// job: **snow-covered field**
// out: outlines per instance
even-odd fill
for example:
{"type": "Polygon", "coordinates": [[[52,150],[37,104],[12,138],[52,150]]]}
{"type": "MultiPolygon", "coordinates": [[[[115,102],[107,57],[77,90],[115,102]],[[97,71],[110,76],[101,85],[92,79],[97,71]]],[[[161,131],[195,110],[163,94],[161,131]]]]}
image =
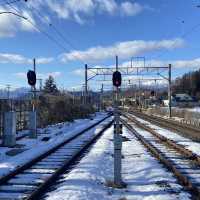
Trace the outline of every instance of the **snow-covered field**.
{"type": "Polygon", "coordinates": [[[47,193],[45,197],[46,200],[155,200],[170,200],[179,199],[183,200],[190,199],[190,195],[186,192],[183,189],[177,182],[173,175],[154,159],[126,128],[123,129],[123,135],[129,138],[129,141],[123,142],[123,152],[124,158],[122,161],[122,176],[127,185],[127,188],[121,189],[115,189],[107,186],[109,182],[113,180],[113,143],[112,139],[113,135],[113,128],[109,128],[102,137],[94,146],[90,151],[73,170],[64,175],[52,192],[47,193]]]}
{"type": "Polygon", "coordinates": [[[18,146],[14,149],[19,149],[23,151],[23,152],[18,154],[14,156],[10,156],[5,153],[9,151],[13,149],[12,148],[2,147],[0,147],[0,176],[2,176],[8,173],[18,167],[30,161],[31,160],[47,151],[53,147],[59,144],[70,137],[76,134],[85,128],[90,126],[103,118],[108,114],[105,113],[98,113],[94,119],[95,120],[85,119],[76,120],[72,123],[67,123],[69,122],[59,124],[42,129],[39,130],[38,138],[36,139],[24,138],[17,142],[18,146]],[[49,137],[51,138],[47,141],[43,141],[41,140],[45,137],[49,137]]]}

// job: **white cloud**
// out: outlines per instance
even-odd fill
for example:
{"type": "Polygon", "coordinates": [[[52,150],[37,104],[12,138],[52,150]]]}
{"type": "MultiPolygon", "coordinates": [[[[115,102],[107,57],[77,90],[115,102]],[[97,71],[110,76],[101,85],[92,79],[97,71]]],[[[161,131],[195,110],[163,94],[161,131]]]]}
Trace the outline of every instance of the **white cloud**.
{"type": "Polygon", "coordinates": [[[22,16],[26,17],[29,21],[20,19],[22,20],[20,22],[21,24],[21,30],[25,31],[29,31],[34,32],[32,31],[37,31],[37,29],[33,26],[36,26],[36,22],[33,17],[31,13],[25,10],[21,11],[22,15],[22,16]]]}
{"type": "Polygon", "coordinates": [[[9,63],[20,64],[24,64],[31,63],[31,59],[25,57],[21,55],[17,54],[1,53],[0,54],[0,63],[4,64],[9,63]]]}
{"type": "MultiPolygon", "coordinates": [[[[4,53],[0,53],[0,63],[3,64],[11,63],[16,64],[32,64],[33,62],[33,60],[29,58],[25,57],[22,55],[18,54],[4,53]]],[[[37,65],[38,64],[46,64],[50,63],[54,61],[54,58],[52,57],[38,57],[40,58],[36,58],[37,65]]]]}
{"type": "Polygon", "coordinates": [[[99,4],[99,8],[101,12],[105,12],[111,15],[112,15],[117,11],[119,7],[115,0],[97,0],[98,4],[99,4]]]}
{"type": "MultiPolygon", "coordinates": [[[[61,72],[55,71],[56,72],[42,73],[37,73],[37,78],[42,79],[46,79],[50,76],[54,77],[55,78],[59,77],[63,74],[61,72]]],[[[20,72],[13,74],[15,77],[22,79],[26,79],[27,78],[27,74],[24,72],[20,72]]]]}
{"type": "Polygon", "coordinates": [[[16,78],[26,79],[27,78],[27,74],[23,72],[17,72],[19,73],[15,73],[14,76],[18,77],[16,78]]]}
{"type": "Polygon", "coordinates": [[[196,59],[186,60],[169,60],[165,61],[159,60],[153,60],[147,61],[147,67],[148,65],[151,66],[168,66],[168,64],[172,64],[172,68],[175,69],[179,68],[194,69],[199,69],[200,67],[200,58],[194,58],[196,59]]]}
{"type": "Polygon", "coordinates": [[[51,76],[55,78],[58,77],[59,77],[63,74],[62,73],[57,71],[55,72],[51,72],[46,74],[47,77],[51,76]]]}
{"type": "Polygon", "coordinates": [[[38,65],[39,64],[47,64],[53,62],[55,59],[52,57],[46,57],[48,58],[44,57],[40,57],[36,59],[38,65]]]}
{"type": "Polygon", "coordinates": [[[123,2],[121,5],[121,10],[122,14],[129,16],[134,16],[140,13],[144,10],[145,7],[144,7],[138,3],[135,2],[133,3],[126,1],[127,2],[123,2]]]}
{"type": "MultiPolygon", "coordinates": [[[[45,11],[43,9],[48,9],[50,14],[54,13],[56,17],[67,20],[72,20],[79,24],[83,24],[89,19],[95,15],[100,14],[100,15],[105,14],[113,16],[118,16],[122,17],[127,16],[134,16],[140,13],[145,10],[149,10],[147,5],[143,5],[139,3],[128,0],[121,3],[116,0],[65,0],[61,1],[49,0],[37,0],[36,2],[30,1],[27,5],[31,10],[33,6],[41,12],[45,11]]],[[[19,8],[16,3],[15,7],[20,15],[27,17],[32,23],[32,24],[26,20],[11,14],[1,14],[0,21],[0,37],[14,37],[18,31],[37,31],[37,29],[32,25],[36,25],[39,21],[45,23],[43,22],[51,21],[49,17],[45,15],[42,20],[34,11],[32,13],[27,7],[27,9],[20,7],[19,8]]],[[[13,11],[12,9],[5,6],[0,6],[0,12],[13,11]]]]}
{"type": "Polygon", "coordinates": [[[87,17],[93,16],[95,14],[106,14],[114,16],[133,16],[138,14],[147,8],[144,6],[136,2],[127,1],[125,2],[120,3],[116,0],[65,0],[61,2],[53,0],[47,0],[43,2],[43,5],[47,5],[49,9],[53,12],[60,18],[73,20],[80,24],[82,24],[86,21],[87,17]]]}
{"type": "Polygon", "coordinates": [[[178,48],[182,48],[184,46],[184,42],[182,39],[176,38],[178,39],[169,40],[151,41],[147,41],[139,40],[122,42],[116,43],[111,46],[104,47],[100,46],[90,48],[84,51],[81,51],[75,50],[68,53],[65,53],[60,56],[61,61],[64,62],[73,61],[78,59],[83,60],[86,62],[105,60],[107,59],[114,58],[115,55],[119,55],[121,59],[124,59],[129,58],[133,56],[143,55],[146,53],[164,49],[170,50],[178,48]]]}
{"type": "Polygon", "coordinates": [[[70,10],[71,12],[76,13],[81,12],[86,13],[90,13],[95,7],[93,0],[81,0],[83,1],[77,0],[67,0],[69,1],[65,1],[65,3],[70,10]]]}
{"type": "MultiPolygon", "coordinates": [[[[73,73],[74,75],[84,77],[85,75],[85,69],[78,68],[80,69],[74,69],[76,70],[72,71],[72,75],[73,73]]],[[[92,72],[92,71],[88,71],[88,75],[90,76],[94,75],[95,69],[94,71],[93,69],[94,72],[92,72]]],[[[98,68],[98,66],[95,66],[95,68],[98,68]]]]}
{"type": "Polygon", "coordinates": [[[51,11],[55,12],[59,18],[63,18],[65,19],[69,18],[69,11],[64,4],[62,4],[59,2],[54,1],[50,0],[48,1],[44,1],[44,4],[47,4],[51,11]]]}
{"type": "Polygon", "coordinates": [[[77,69],[72,72],[74,75],[83,76],[84,76],[84,70],[82,69],[77,69]]]}
{"type": "MultiPolygon", "coordinates": [[[[5,14],[1,14],[0,21],[0,37],[11,37],[15,36],[15,34],[19,31],[35,31],[35,28],[27,21],[26,20],[19,17],[15,16],[11,14],[9,14],[3,13],[5,14]]],[[[20,15],[26,17],[34,24],[36,23],[34,19],[30,13],[31,12],[29,12],[25,10],[19,10],[20,15]]],[[[0,6],[0,12],[11,11],[13,11],[9,9],[5,9],[4,7],[0,6]]]]}

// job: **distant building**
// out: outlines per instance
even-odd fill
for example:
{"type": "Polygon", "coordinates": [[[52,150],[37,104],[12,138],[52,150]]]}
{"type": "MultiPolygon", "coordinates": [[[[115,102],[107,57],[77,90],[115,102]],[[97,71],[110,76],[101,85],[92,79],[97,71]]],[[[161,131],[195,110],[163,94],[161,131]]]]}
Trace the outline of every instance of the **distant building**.
{"type": "MultiPolygon", "coordinates": [[[[196,98],[192,97],[189,95],[185,93],[180,93],[182,94],[176,94],[172,96],[172,103],[171,101],[172,106],[177,107],[192,107],[199,106],[199,102],[196,98]]],[[[169,101],[167,100],[163,100],[163,102],[164,106],[168,106],[169,105],[169,101]]]]}

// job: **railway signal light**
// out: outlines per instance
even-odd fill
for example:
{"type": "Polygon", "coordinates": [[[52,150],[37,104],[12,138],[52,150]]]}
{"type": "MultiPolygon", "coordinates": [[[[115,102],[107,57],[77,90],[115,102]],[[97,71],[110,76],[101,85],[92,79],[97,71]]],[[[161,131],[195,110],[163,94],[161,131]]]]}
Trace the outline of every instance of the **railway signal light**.
{"type": "Polygon", "coordinates": [[[112,81],[113,81],[113,85],[117,87],[121,86],[121,73],[119,71],[115,71],[113,74],[112,81]]]}
{"type": "Polygon", "coordinates": [[[152,90],[151,92],[151,96],[155,96],[155,91],[152,90]]]}
{"type": "Polygon", "coordinates": [[[32,86],[35,86],[36,82],[36,75],[35,71],[29,70],[27,74],[28,84],[32,86]]]}

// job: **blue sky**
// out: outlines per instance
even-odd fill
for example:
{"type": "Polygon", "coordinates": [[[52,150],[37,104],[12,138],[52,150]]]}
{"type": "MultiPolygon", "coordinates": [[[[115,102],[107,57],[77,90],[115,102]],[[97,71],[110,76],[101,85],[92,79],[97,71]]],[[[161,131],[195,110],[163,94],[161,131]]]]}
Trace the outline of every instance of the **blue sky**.
{"type": "Polygon", "coordinates": [[[145,56],[147,65],[158,66],[165,66],[171,62],[173,66],[173,77],[176,77],[186,72],[200,68],[200,8],[196,7],[200,4],[200,0],[91,0],[29,0],[26,4],[23,0],[9,5],[5,5],[6,2],[12,2],[12,0],[0,0],[0,12],[10,11],[17,12],[26,17],[33,23],[31,24],[26,20],[17,17],[10,14],[0,14],[0,21],[0,86],[10,84],[13,86],[27,86],[26,77],[26,73],[28,69],[32,68],[32,58],[37,58],[37,72],[39,77],[44,79],[50,74],[54,76],[59,86],[69,88],[80,85],[84,79],[84,63],[88,63],[91,66],[110,66],[114,65],[116,53],[119,57],[120,64],[127,66],[132,56],[145,56]],[[45,36],[45,33],[58,42],[57,44],[45,36]],[[43,34],[35,29],[36,27],[43,31],[43,34]],[[65,41],[61,38],[59,34],[65,37],[65,41]],[[48,25],[53,23],[53,27],[48,25]],[[55,31],[54,26],[59,33],[55,31]]]}

